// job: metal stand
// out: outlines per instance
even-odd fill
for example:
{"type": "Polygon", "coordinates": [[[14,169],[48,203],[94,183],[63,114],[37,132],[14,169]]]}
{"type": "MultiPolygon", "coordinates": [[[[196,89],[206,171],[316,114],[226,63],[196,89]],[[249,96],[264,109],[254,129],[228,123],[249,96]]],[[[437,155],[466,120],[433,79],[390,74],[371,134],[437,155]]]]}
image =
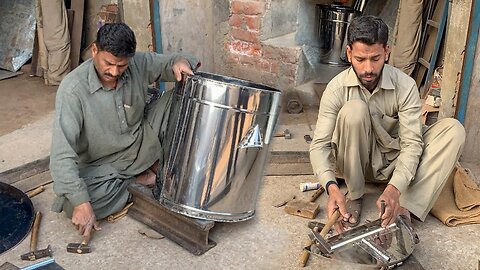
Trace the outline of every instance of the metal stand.
{"type": "Polygon", "coordinates": [[[178,244],[190,252],[195,255],[201,255],[216,245],[216,243],[208,238],[209,230],[216,224],[212,221],[201,220],[188,217],[175,213],[162,206],[154,198],[151,190],[139,184],[132,184],[128,187],[128,191],[132,194],[133,204],[127,214],[150,227],[178,244]]]}

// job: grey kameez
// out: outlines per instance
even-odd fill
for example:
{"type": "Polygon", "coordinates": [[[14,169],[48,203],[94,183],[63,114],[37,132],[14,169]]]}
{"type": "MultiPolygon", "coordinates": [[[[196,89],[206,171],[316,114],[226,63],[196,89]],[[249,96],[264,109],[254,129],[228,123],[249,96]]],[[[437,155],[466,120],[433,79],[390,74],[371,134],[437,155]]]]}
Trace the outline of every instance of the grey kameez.
{"type": "Polygon", "coordinates": [[[51,210],[58,212],[64,210],[70,216],[74,206],[90,201],[97,218],[101,219],[121,209],[128,199],[127,187],[134,177],[147,169],[157,160],[162,158],[162,147],[159,138],[160,129],[168,104],[169,94],[164,94],[161,99],[145,110],[148,85],[159,79],[163,81],[175,81],[172,66],[175,61],[183,57],[193,66],[197,65],[197,59],[178,55],[168,56],[151,53],[137,53],[129,62],[129,66],[119,79],[116,90],[103,87],[97,75],[91,58],[66,76],[59,87],[57,94],[50,163],[50,169],[54,182],[55,200],[51,210]]]}

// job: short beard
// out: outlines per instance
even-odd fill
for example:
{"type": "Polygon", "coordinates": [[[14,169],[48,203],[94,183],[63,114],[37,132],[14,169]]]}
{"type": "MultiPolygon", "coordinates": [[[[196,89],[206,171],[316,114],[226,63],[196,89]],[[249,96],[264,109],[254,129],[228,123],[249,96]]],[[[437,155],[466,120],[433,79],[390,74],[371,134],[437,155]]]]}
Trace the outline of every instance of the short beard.
{"type": "Polygon", "coordinates": [[[361,78],[353,65],[352,64],[352,69],[353,69],[356,75],[358,80],[360,81],[361,85],[365,87],[367,90],[371,91],[376,88],[383,72],[383,71],[385,64],[384,62],[384,64],[378,75],[375,80],[371,82],[371,86],[373,87],[369,87],[366,85],[364,85],[361,78]]]}

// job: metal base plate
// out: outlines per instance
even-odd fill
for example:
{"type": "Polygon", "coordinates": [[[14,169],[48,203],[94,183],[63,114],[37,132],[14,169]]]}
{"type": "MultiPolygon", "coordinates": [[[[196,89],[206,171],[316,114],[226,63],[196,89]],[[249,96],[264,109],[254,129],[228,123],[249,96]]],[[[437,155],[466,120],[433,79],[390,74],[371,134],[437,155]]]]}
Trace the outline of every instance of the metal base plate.
{"type": "Polygon", "coordinates": [[[201,220],[188,217],[175,213],[162,206],[154,198],[151,190],[139,184],[132,184],[128,187],[128,191],[132,194],[133,206],[128,210],[128,215],[150,227],[178,244],[190,252],[195,255],[201,255],[216,245],[216,243],[208,238],[209,230],[216,224],[212,221],[201,220]]]}
{"type": "Polygon", "coordinates": [[[184,205],[177,204],[169,200],[164,198],[160,198],[159,203],[166,208],[176,213],[184,215],[192,218],[196,218],[204,220],[208,220],[220,222],[238,222],[245,221],[251,219],[254,215],[256,211],[251,211],[244,213],[238,214],[234,214],[222,213],[210,211],[204,211],[191,207],[184,205]]]}

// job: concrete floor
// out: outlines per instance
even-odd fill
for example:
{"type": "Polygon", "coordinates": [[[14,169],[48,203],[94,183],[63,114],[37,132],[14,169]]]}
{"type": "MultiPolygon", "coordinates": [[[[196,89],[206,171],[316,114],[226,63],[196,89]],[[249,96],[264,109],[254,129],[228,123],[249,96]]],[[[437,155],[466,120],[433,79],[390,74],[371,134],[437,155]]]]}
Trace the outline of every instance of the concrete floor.
{"type": "MultiPolygon", "coordinates": [[[[288,194],[295,194],[301,198],[307,199],[311,193],[299,193],[298,183],[314,181],[313,175],[297,175],[295,176],[266,176],[259,196],[256,215],[253,219],[239,223],[216,223],[210,234],[211,239],[216,242],[216,246],[203,255],[197,256],[192,255],[176,244],[168,239],[155,240],[145,237],[137,231],[145,226],[128,216],[115,223],[102,222],[102,229],[93,236],[91,243],[93,250],[91,254],[79,255],[66,252],[66,245],[71,242],[80,242],[81,238],[75,231],[69,220],[62,215],[49,211],[53,196],[52,185],[48,185],[46,191],[32,198],[35,208],[44,214],[39,236],[38,248],[44,248],[49,244],[53,247],[55,261],[66,269],[193,269],[301,269],[297,265],[298,257],[308,236],[307,219],[286,214],[282,208],[276,208],[272,205],[288,194]]],[[[42,100],[41,102],[30,102],[31,107],[44,102],[43,97],[50,100],[47,107],[39,106],[31,119],[21,125],[17,125],[17,116],[1,114],[0,127],[16,127],[0,136],[0,172],[49,155],[49,150],[53,102],[50,98],[52,88],[43,86],[42,81],[30,78],[15,78],[0,81],[0,91],[5,91],[5,84],[9,84],[17,93],[25,98],[33,94],[27,90],[35,89],[33,100],[42,100]]],[[[424,223],[413,221],[421,240],[413,254],[425,269],[477,269],[480,257],[480,225],[471,225],[450,228],[444,225],[430,214],[424,223]]],[[[294,137],[288,142],[282,138],[275,138],[271,146],[271,151],[305,151],[309,148],[302,136],[311,133],[310,126],[314,127],[316,111],[312,108],[302,115],[281,115],[278,131],[288,127],[294,137]]],[[[0,265],[7,261],[20,267],[32,264],[19,259],[20,255],[28,251],[30,237],[28,236],[19,245],[0,256],[0,265]]],[[[365,267],[326,260],[312,255],[306,269],[361,269],[365,267]]],[[[362,220],[368,219],[373,220],[378,216],[373,202],[381,191],[378,187],[369,186],[365,199],[362,220]]],[[[325,222],[325,208],[326,196],[324,193],[317,201],[322,206],[317,220],[325,222]]],[[[17,96],[12,94],[8,100],[2,93],[0,108],[11,106],[17,96]]],[[[12,110],[17,111],[22,110],[22,106],[13,106],[12,110]]]]}

